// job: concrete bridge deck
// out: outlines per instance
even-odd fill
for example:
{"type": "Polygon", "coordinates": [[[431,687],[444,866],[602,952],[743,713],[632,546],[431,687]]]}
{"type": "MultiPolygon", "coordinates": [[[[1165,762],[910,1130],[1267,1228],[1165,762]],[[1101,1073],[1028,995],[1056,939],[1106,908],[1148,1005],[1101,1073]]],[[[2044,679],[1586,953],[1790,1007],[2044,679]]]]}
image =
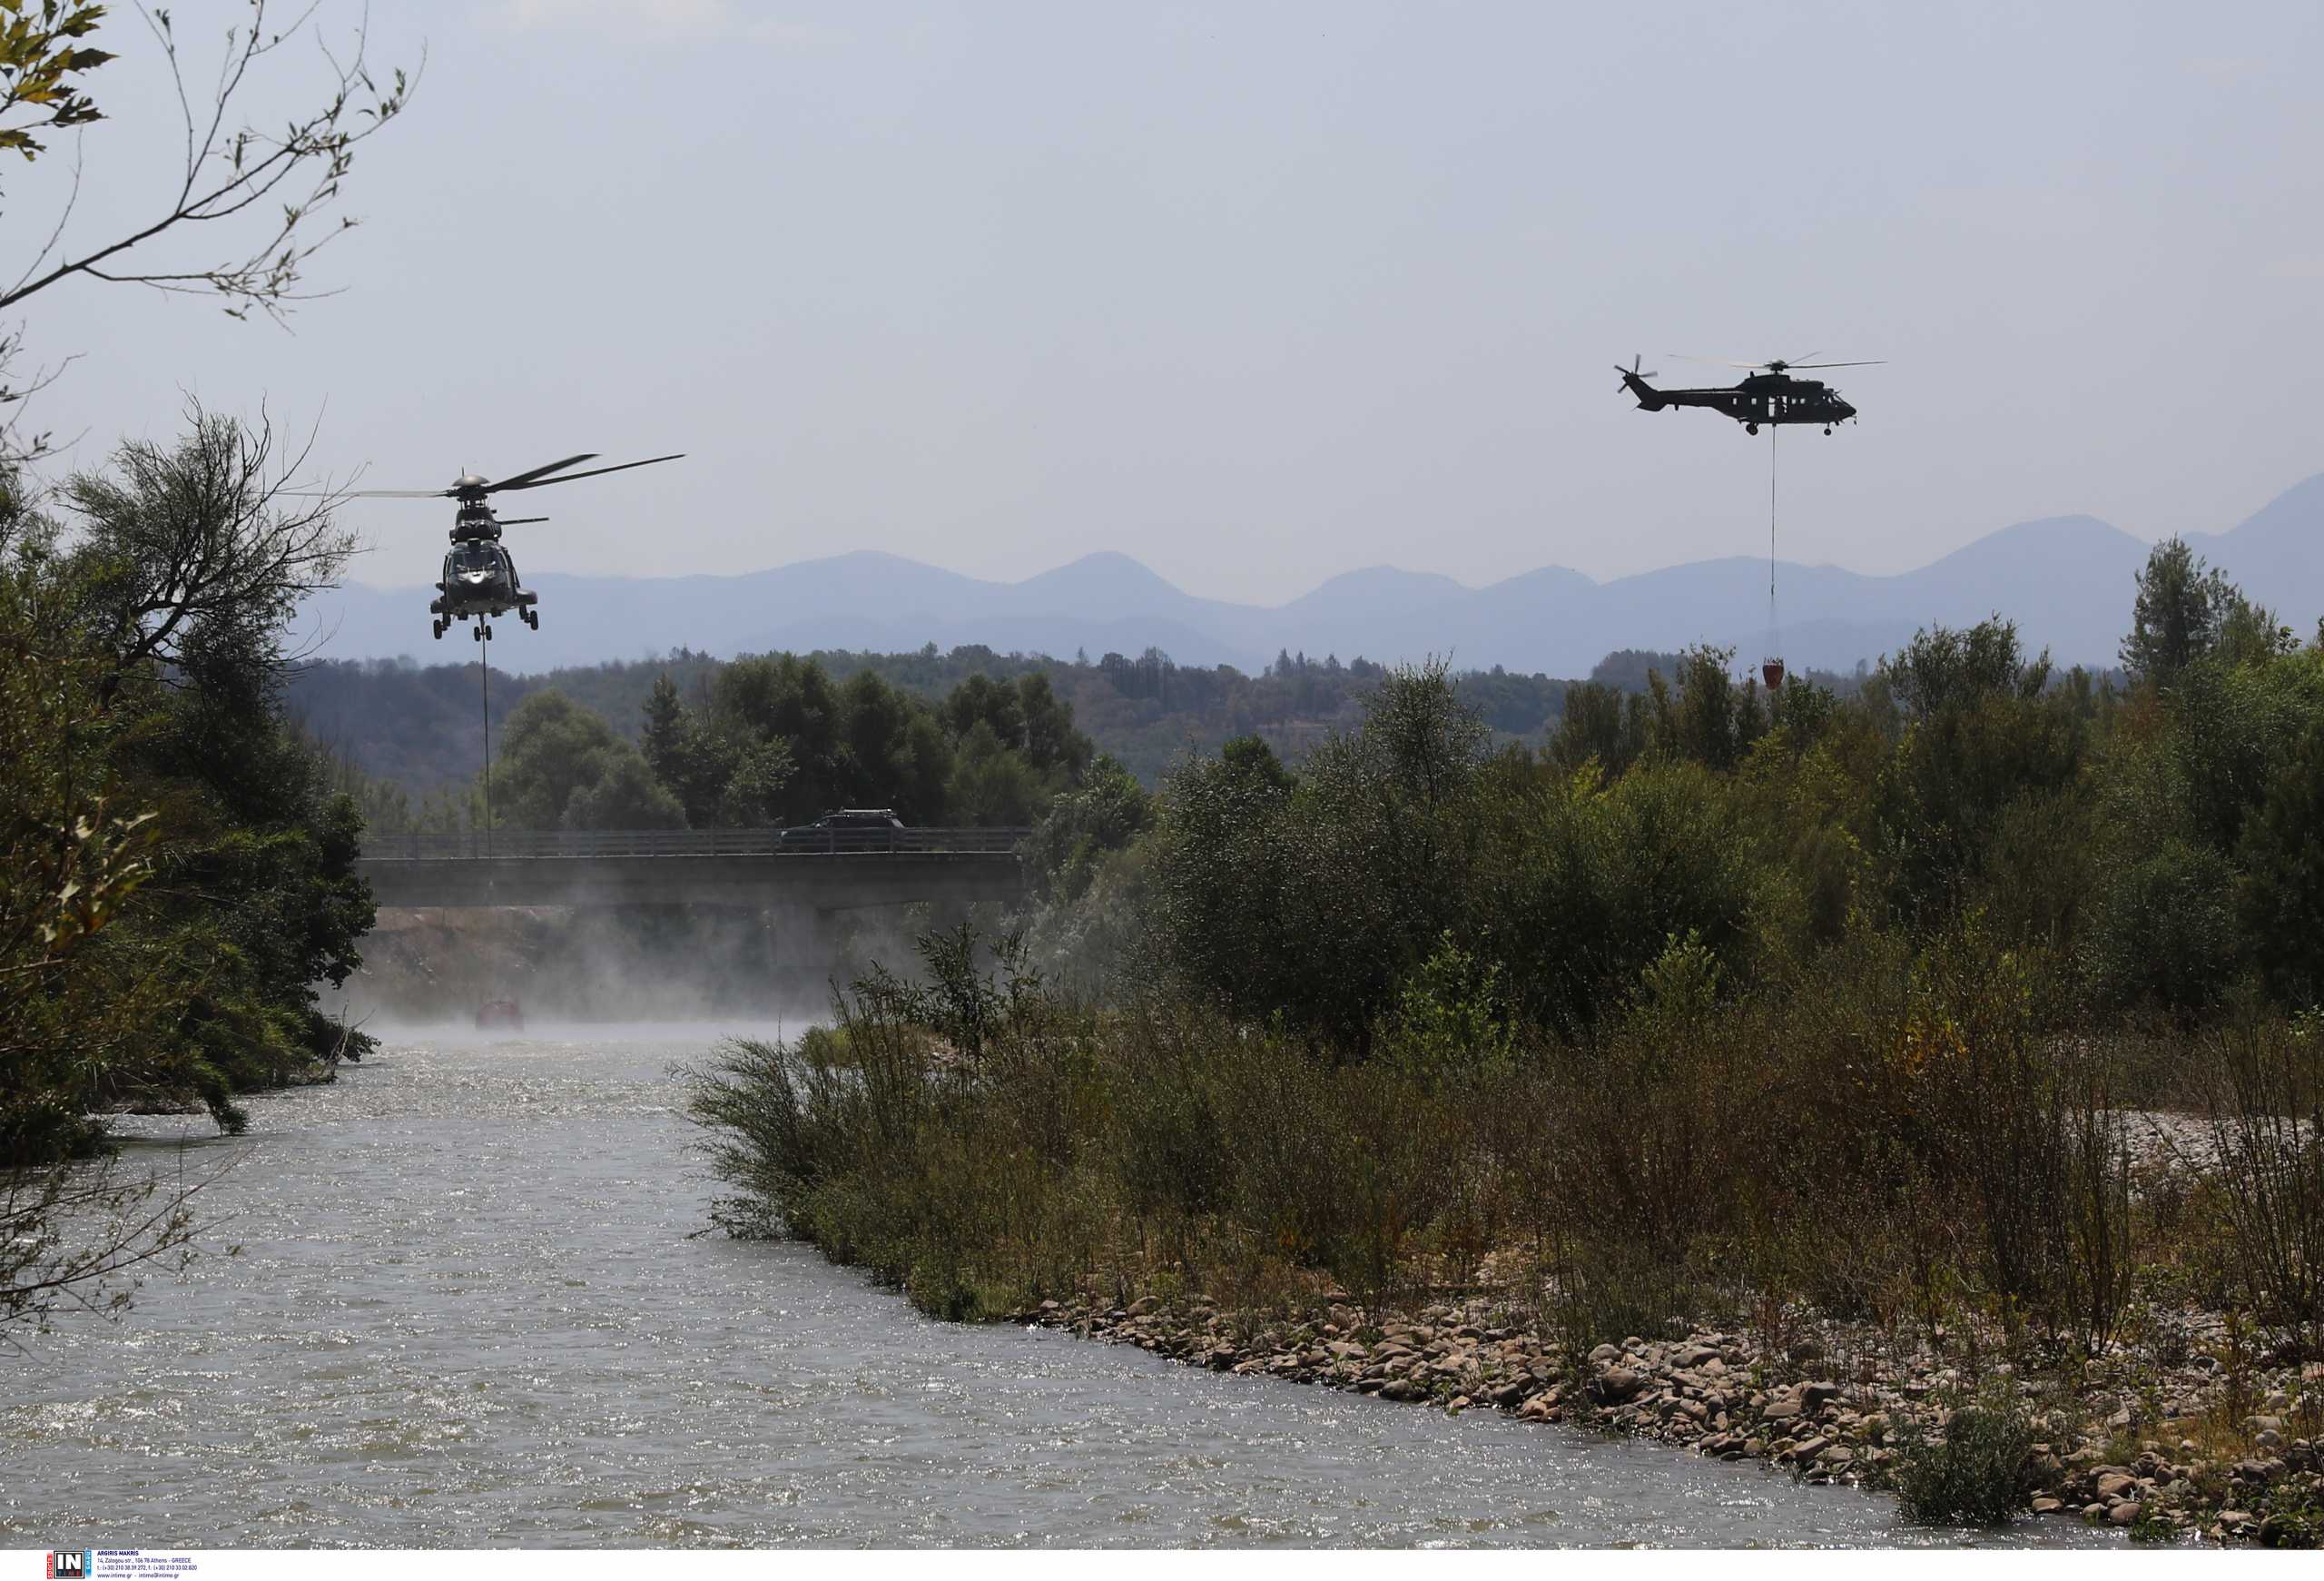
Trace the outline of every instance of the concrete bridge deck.
{"type": "Polygon", "coordinates": [[[800,906],[822,912],[928,901],[1008,901],[1019,897],[1025,885],[1015,847],[1029,831],[1019,828],[818,831],[743,830],[665,831],[511,831],[369,836],[356,867],[382,907],[442,907],[706,904],[748,907],[800,906]]]}

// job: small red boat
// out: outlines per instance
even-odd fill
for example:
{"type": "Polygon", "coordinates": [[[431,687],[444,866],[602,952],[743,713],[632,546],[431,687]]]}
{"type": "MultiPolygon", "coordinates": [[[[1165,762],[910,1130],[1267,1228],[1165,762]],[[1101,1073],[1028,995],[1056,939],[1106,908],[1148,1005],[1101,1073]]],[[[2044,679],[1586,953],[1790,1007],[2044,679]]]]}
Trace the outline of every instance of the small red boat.
{"type": "Polygon", "coordinates": [[[524,1026],[523,1013],[517,1001],[510,999],[488,1000],[479,1006],[475,1015],[475,1025],[479,1030],[500,1030],[521,1031],[524,1026]]]}

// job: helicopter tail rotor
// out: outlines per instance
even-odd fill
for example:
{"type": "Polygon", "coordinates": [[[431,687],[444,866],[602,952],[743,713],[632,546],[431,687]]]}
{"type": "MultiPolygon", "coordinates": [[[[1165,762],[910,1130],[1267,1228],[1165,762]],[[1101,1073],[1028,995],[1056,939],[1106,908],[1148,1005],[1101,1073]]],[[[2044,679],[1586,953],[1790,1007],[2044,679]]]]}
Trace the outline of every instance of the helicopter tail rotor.
{"type": "Polygon", "coordinates": [[[1645,381],[1658,376],[1655,371],[1641,371],[1642,355],[1634,354],[1633,361],[1627,369],[1616,364],[1616,371],[1621,375],[1622,383],[1620,388],[1628,391],[1637,399],[1642,410],[1661,410],[1666,404],[1662,396],[1645,381]]]}

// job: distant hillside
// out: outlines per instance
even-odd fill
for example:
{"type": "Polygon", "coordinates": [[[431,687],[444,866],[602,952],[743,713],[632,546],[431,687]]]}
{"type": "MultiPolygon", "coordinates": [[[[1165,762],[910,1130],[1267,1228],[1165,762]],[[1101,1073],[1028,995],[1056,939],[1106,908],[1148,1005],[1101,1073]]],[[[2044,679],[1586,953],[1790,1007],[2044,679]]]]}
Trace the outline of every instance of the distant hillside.
{"type": "MultiPolygon", "coordinates": [[[[981,580],[879,552],[862,551],[741,576],[630,578],[535,574],[544,624],[537,635],[505,623],[494,661],[522,674],[688,649],[715,656],[773,650],[908,653],[929,644],[1067,657],[1161,649],[1182,666],[1261,670],[1283,648],[1393,662],[1448,655],[1459,668],[1580,676],[1605,653],[1631,646],[1670,651],[1698,641],[1733,647],[1748,661],[1765,648],[1767,562],[1746,557],[1699,562],[1600,583],[1570,568],[1546,568],[1476,589],[1438,575],[1377,567],[1336,577],[1286,605],[1271,608],[1196,598],[1126,556],[1101,552],[1015,584],[981,580]]],[[[1794,667],[1846,670],[1897,647],[1924,624],[1967,624],[1996,613],[2016,619],[2030,647],[2047,646],[2061,663],[2111,664],[2127,616],[2132,581],[2150,546],[2086,515],[2008,526],[1920,569],[1887,578],[1788,563],[1779,568],[1783,650],[1794,667]]],[[[2324,475],[2297,486],[2229,533],[2189,535],[2196,548],[2302,630],[2324,613],[2324,475]]],[[[441,646],[426,637],[426,590],[348,587],[305,612],[303,629],[323,657],[469,661],[457,632],[441,646]]]]}

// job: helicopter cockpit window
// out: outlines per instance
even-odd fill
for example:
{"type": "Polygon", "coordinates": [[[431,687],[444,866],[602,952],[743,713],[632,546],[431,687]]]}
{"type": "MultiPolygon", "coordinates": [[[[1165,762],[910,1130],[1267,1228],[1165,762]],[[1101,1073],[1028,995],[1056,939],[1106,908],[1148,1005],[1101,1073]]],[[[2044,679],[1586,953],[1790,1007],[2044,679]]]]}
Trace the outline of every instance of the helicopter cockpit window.
{"type": "Polygon", "coordinates": [[[497,569],[497,562],[490,550],[482,545],[469,544],[458,547],[448,557],[452,569],[457,573],[492,572],[497,569]]]}

